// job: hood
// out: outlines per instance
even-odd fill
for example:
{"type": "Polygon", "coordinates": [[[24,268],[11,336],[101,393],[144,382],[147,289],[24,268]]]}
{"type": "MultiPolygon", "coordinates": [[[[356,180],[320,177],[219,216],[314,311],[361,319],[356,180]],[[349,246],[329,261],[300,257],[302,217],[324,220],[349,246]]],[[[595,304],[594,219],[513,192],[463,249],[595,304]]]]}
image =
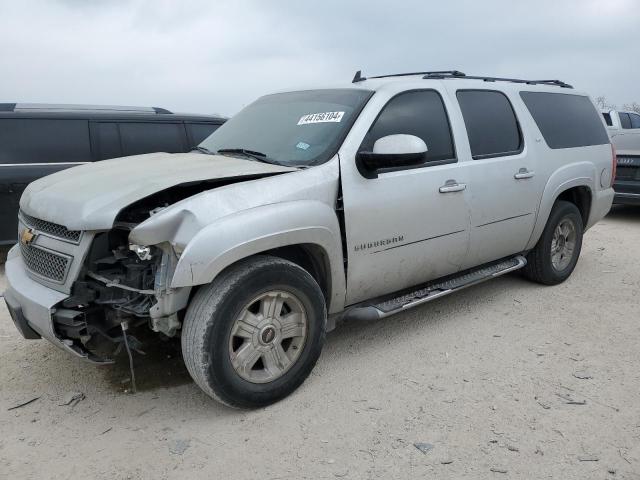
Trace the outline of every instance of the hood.
{"type": "MultiPolygon", "coordinates": [[[[129,241],[141,245],[152,245],[169,240],[180,252],[202,230],[226,217],[231,218],[236,214],[274,205],[300,201],[322,203],[335,214],[336,201],[339,187],[339,166],[337,156],[326,163],[284,175],[272,175],[252,181],[243,181],[200,192],[175,203],[161,210],[137,225],[130,233],[129,241]]],[[[279,223],[278,218],[272,218],[274,229],[279,223]]],[[[310,217],[309,222],[315,221],[310,217]]]]}
{"type": "Polygon", "coordinates": [[[111,228],[118,213],[125,207],[148,196],[177,185],[194,182],[242,177],[246,176],[252,178],[297,170],[296,168],[272,165],[235,157],[194,153],[177,154],[156,153],[102,161],[71,168],[37,180],[30,184],[24,192],[20,201],[20,209],[32,216],[63,225],[72,230],[102,230],[111,228]]]}

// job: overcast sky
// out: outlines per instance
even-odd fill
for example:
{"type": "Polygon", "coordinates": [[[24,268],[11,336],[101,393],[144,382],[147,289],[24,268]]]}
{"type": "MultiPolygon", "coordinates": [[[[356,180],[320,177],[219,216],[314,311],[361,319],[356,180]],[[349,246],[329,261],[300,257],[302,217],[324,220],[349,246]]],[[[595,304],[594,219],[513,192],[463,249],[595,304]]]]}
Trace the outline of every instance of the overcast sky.
{"type": "Polygon", "coordinates": [[[50,102],[160,106],[176,111],[233,114],[258,96],[270,91],[348,81],[359,68],[365,75],[418,70],[458,69],[470,74],[529,78],[559,78],[595,96],[603,95],[617,105],[640,100],[640,0],[511,0],[369,1],[327,0],[317,1],[181,0],[76,0],[18,1],[0,0],[0,102],[50,102]]]}

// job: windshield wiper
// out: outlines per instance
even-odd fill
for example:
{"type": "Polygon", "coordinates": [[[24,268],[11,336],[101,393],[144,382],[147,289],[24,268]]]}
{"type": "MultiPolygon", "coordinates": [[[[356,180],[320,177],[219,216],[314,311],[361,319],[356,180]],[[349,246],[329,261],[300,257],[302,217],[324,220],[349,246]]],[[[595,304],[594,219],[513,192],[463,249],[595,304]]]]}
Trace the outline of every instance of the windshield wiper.
{"type": "Polygon", "coordinates": [[[227,153],[232,154],[239,154],[253,159],[260,162],[277,165],[286,166],[270,158],[265,154],[261,152],[246,149],[242,148],[223,148],[225,149],[220,149],[215,153],[219,154],[223,154],[227,153]]]}
{"type": "Polygon", "coordinates": [[[190,151],[197,151],[205,154],[214,155],[215,153],[204,147],[200,146],[195,146],[197,147],[193,147],[190,151]]]}

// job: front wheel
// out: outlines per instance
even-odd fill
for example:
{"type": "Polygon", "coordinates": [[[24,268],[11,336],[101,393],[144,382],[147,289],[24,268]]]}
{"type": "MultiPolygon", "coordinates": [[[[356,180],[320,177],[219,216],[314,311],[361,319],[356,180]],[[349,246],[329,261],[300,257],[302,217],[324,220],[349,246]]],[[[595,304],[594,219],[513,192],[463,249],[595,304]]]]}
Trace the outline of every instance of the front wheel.
{"type": "Polygon", "coordinates": [[[183,357],[188,370],[195,381],[204,391],[217,400],[234,407],[253,408],[267,405],[283,398],[292,392],[306,379],[319,357],[325,338],[326,312],[324,296],[318,284],[310,274],[294,263],[275,257],[260,256],[245,260],[225,271],[211,284],[200,288],[190,304],[185,317],[182,338],[183,357]]]}
{"type": "Polygon", "coordinates": [[[556,285],[566,280],[574,270],[580,254],[583,235],[583,224],[581,214],[575,204],[565,201],[558,201],[553,208],[541,237],[535,247],[527,256],[527,266],[522,270],[525,276],[536,282],[548,285],[556,285]]]}

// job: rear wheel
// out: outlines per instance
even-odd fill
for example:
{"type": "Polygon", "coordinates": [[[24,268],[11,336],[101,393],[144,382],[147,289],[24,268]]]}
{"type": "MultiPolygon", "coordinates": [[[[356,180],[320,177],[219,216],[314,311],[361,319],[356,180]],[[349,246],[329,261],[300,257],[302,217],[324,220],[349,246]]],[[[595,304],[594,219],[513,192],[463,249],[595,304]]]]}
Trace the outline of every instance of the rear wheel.
{"type": "Polygon", "coordinates": [[[296,389],[306,378],[318,359],[325,337],[326,311],[323,293],[311,275],[296,264],[276,257],[261,256],[243,261],[221,274],[212,284],[202,287],[194,297],[187,311],[183,327],[182,344],[185,363],[195,382],[209,395],[230,406],[249,408],[267,405],[283,398],[296,389]]]}
{"type": "Polygon", "coordinates": [[[527,256],[527,265],[523,270],[524,275],[528,278],[539,283],[550,285],[558,284],[566,280],[573,271],[580,255],[583,233],[583,224],[581,214],[574,203],[559,200],[554,206],[544,230],[536,246],[527,256]]]}

